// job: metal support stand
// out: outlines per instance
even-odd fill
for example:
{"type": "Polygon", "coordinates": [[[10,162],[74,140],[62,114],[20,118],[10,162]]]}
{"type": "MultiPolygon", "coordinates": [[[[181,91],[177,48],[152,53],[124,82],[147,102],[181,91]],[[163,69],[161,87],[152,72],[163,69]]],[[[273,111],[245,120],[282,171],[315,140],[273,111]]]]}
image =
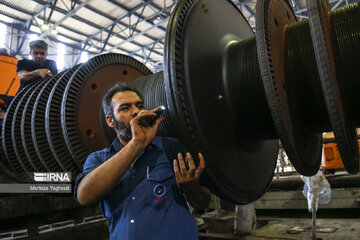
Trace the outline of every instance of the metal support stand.
{"type": "Polygon", "coordinates": [[[315,240],[316,240],[316,206],[313,206],[312,217],[312,239],[315,240]]]}
{"type": "Polygon", "coordinates": [[[254,208],[255,204],[253,203],[249,203],[251,204],[243,205],[236,205],[235,211],[234,226],[234,233],[237,237],[238,236],[250,235],[252,231],[255,220],[256,221],[254,217],[255,216],[255,212],[254,208]]]}

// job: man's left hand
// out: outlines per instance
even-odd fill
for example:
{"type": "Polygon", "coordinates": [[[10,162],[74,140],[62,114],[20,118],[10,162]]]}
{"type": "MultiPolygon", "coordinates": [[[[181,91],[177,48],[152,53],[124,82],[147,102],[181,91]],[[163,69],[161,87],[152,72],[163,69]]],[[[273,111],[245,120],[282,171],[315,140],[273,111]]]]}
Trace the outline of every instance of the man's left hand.
{"type": "Polygon", "coordinates": [[[198,153],[200,162],[199,161],[199,166],[196,168],[194,161],[190,153],[186,153],[186,164],[185,162],[182,154],[180,152],[178,155],[178,161],[175,159],[173,163],[174,172],[175,174],[176,180],[178,184],[184,193],[191,193],[197,190],[200,186],[198,181],[201,175],[205,168],[205,161],[203,156],[200,152],[199,155],[198,153]]]}

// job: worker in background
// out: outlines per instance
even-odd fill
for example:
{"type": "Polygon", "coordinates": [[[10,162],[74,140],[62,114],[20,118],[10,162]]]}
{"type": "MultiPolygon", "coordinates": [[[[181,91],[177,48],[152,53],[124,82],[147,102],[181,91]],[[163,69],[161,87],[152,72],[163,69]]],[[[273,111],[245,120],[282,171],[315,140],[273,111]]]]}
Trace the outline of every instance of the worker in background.
{"type": "Polygon", "coordinates": [[[158,239],[186,240],[198,239],[198,233],[197,226],[188,208],[186,201],[196,209],[204,209],[208,207],[210,200],[210,195],[208,190],[199,184],[199,179],[205,167],[204,157],[199,153],[199,167],[195,166],[192,156],[188,152],[184,157],[180,142],[176,139],[156,136],[159,125],[163,118],[157,118],[153,124],[144,124],[145,120],[156,116],[156,111],[160,109],[145,110],[142,97],[136,90],[124,84],[118,83],[105,94],[102,103],[107,125],[116,130],[117,136],[110,147],[93,153],[89,155],[84,165],[83,172],[78,175],[74,190],[75,198],[83,205],[91,205],[100,201],[100,207],[108,222],[111,240],[118,239],[124,240],[129,239],[158,239]]]}
{"type": "Polygon", "coordinates": [[[43,79],[46,77],[50,77],[58,73],[56,62],[52,60],[47,60],[48,51],[48,45],[45,41],[41,40],[34,40],[29,43],[30,51],[30,55],[32,56],[32,60],[25,59],[18,61],[17,66],[17,73],[20,80],[20,86],[18,92],[26,86],[32,82],[36,80],[43,79]]]}
{"type": "Polygon", "coordinates": [[[6,48],[0,48],[0,56],[10,56],[8,53],[6,48]]]}

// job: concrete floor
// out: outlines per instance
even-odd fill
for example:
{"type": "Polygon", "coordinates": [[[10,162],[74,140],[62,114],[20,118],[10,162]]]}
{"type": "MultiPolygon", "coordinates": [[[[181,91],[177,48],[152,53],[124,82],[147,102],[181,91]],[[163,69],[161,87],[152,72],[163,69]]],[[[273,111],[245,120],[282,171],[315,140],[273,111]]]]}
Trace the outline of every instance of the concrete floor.
{"type": "MultiPolygon", "coordinates": [[[[232,239],[251,240],[267,240],[271,239],[282,240],[299,240],[312,239],[311,224],[311,219],[307,218],[266,218],[257,218],[257,228],[249,236],[237,237],[232,234],[200,233],[198,238],[201,240],[212,240],[219,239],[228,240],[232,239]]],[[[109,239],[109,234],[106,220],[100,220],[86,225],[60,229],[56,231],[46,233],[35,236],[21,239],[42,240],[46,240],[50,239],[57,240],[61,240],[65,239],[70,240],[78,240],[82,239],[95,240],[105,240],[109,239]]],[[[321,219],[317,219],[317,227],[318,231],[316,236],[318,240],[360,240],[360,218],[348,219],[334,219],[325,218],[321,219]]]]}
{"type": "MultiPolygon", "coordinates": [[[[232,234],[220,234],[200,233],[200,239],[242,239],[246,240],[273,239],[279,239],[283,240],[290,239],[298,240],[303,239],[312,239],[311,219],[287,218],[265,218],[257,220],[264,225],[254,230],[251,235],[240,237],[236,237],[232,234]]],[[[317,219],[317,233],[316,235],[317,239],[330,240],[360,240],[360,218],[352,219],[327,219],[317,219]]],[[[353,211],[359,211],[358,209],[353,211]]]]}

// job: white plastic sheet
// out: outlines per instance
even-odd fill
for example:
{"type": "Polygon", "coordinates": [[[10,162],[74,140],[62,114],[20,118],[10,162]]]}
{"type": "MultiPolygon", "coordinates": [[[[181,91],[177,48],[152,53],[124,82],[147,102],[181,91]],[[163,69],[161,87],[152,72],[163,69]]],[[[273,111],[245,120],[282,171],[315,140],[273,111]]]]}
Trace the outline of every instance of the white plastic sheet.
{"type": "Polygon", "coordinates": [[[306,199],[307,199],[308,207],[309,212],[312,212],[314,208],[316,212],[319,204],[326,204],[330,202],[331,198],[331,188],[329,183],[321,171],[319,171],[313,176],[309,177],[305,176],[301,176],[302,181],[305,183],[303,190],[303,193],[306,199]]]}

